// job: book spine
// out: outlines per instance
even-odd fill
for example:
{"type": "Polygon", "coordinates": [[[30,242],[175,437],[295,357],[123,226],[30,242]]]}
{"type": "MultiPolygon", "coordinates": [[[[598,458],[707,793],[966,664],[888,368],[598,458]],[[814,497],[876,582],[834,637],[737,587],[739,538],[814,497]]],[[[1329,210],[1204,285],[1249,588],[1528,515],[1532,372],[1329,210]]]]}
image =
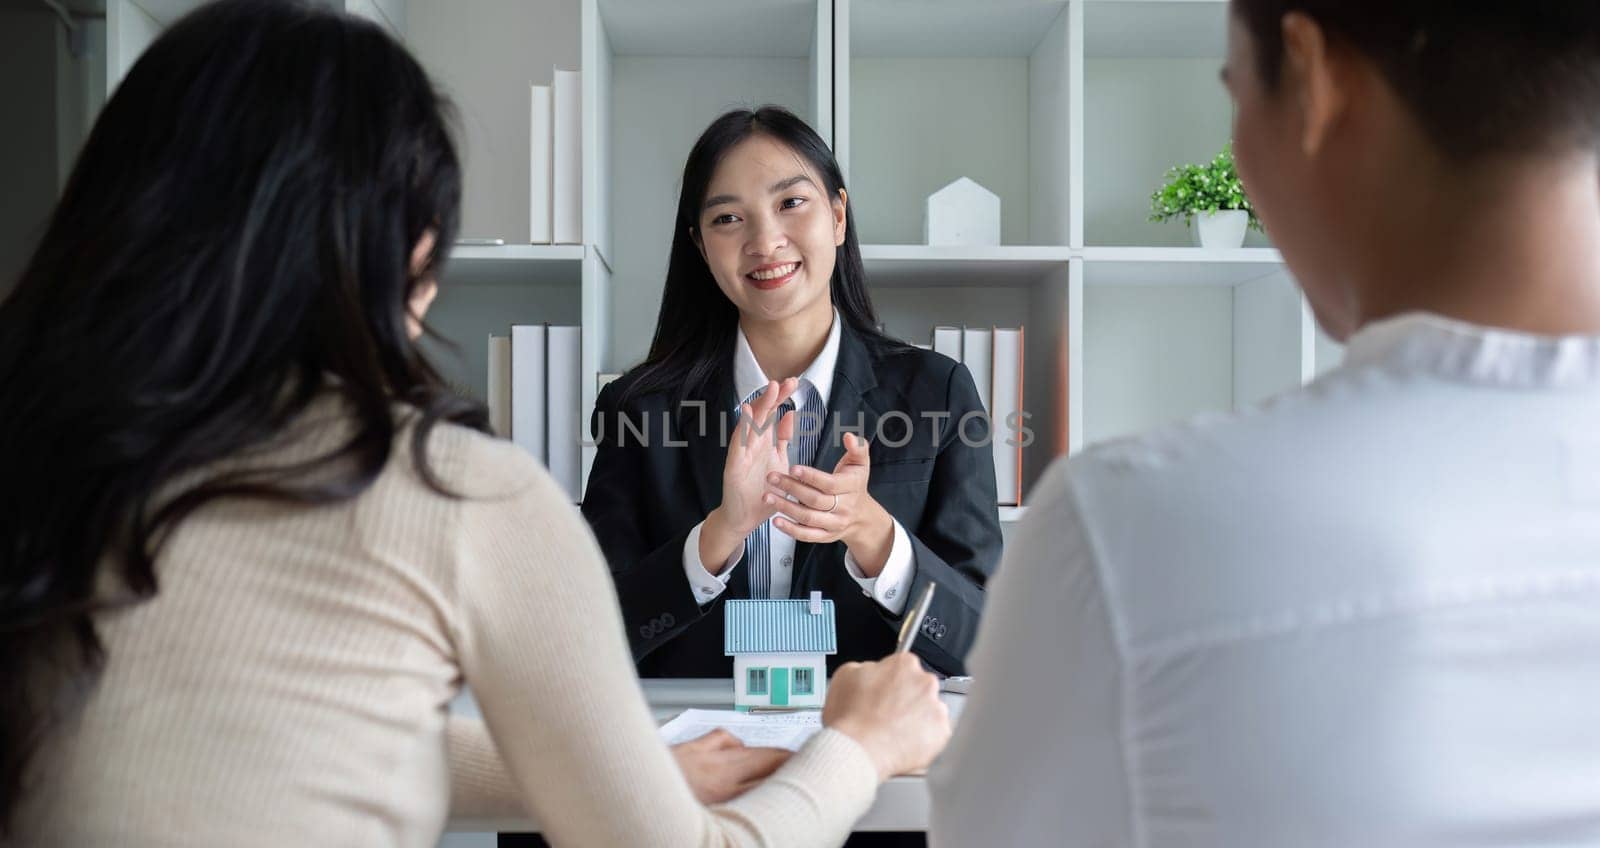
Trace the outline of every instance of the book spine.
{"type": "Polygon", "coordinates": [[[932,348],[935,352],[945,355],[958,362],[962,362],[962,353],[961,349],[962,337],[961,328],[952,326],[938,326],[933,329],[932,348]]]}
{"type": "Polygon", "coordinates": [[[578,326],[552,326],[548,328],[547,393],[548,425],[548,468],[556,482],[566,490],[572,503],[581,501],[581,434],[583,429],[581,387],[581,332],[578,326]]]}
{"type": "Polygon", "coordinates": [[[994,329],[993,334],[993,439],[992,443],[998,502],[1002,505],[1017,505],[1020,500],[1021,439],[1019,414],[1021,410],[1021,331],[1017,329],[994,329]]]}
{"type": "Polygon", "coordinates": [[[529,242],[533,244],[549,244],[552,240],[552,177],[553,161],[552,98],[550,86],[531,85],[529,161],[530,173],[529,200],[530,229],[529,242]]]}
{"type": "Polygon", "coordinates": [[[511,438],[511,396],[512,392],[511,367],[512,348],[510,337],[491,335],[488,340],[487,381],[487,403],[489,410],[491,427],[495,434],[503,438],[511,438]]]}
{"type": "Polygon", "coordinates": [[[993,408],[992,385],[992,357],[993,333],[992,329],[964,328],[962,345],[963,361],[970,371],[985,411],[992,414],[993,408]]]}
{"type": "Polygon", "coordinates": [[[512,440],[541,462],[547,462],[546,425],[546,327],[542,325],[513,325],[511,338],[512,354],[512,375],[511,416],[512,440]]]}
{"type": "Polygon", "coordinates": [[[579,72],[556,69],[553,74],[553,213],[553,236],[555,244],[582,244],[581,173],[581,78],[579,72]]]}

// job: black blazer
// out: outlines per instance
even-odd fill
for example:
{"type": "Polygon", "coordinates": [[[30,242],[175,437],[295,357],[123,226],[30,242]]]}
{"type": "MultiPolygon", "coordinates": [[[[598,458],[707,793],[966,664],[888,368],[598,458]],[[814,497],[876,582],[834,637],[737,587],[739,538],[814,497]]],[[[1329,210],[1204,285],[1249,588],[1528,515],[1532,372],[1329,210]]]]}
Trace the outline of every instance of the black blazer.
{"type": "MultiPolygon", "coordinates": [[[[930,579],[940,586],[912,649],[937,671],[960,675],[977,629],[987,579],[997,566],[1002,550],[989,424],[981,415],[967,422],[965,442],[955,432],[965,413],[983,410],[970,373],[946,356],[914,348],[879,352],[845,326],[842,330],[833,386],[815,467],[831,471],[844,452],[840,428],[862,423],[870,441],[869,493],[908,531],[913,548],[916,575],[908,610],[930,579]]],[[[617,403],[633,374],[616,379],[600,392],[590,428],[598,447],[581,508],[609,561],[631,646],[642,677],[723,677],[732,675],[732,660],[723,653],[724,599],[749,597],[747,569],[740,563],[720,597],[702,610],[684,572],[683,550],[688,532],[721,502],[721,477],[736,404],[729,364],[704,392],[687,400],[704,402],[704,408],[677,404],[665,391],[632,398],[624,409],[617,403]]],[[[843,661],[880,659],[893,650],[900,621],[870,599],[845,571],[843,542],[820,545],[797,542],[790,592],[796,599],[818,590],[835,603],[839,652],[828,660],[830,670],[843,661]]]]}

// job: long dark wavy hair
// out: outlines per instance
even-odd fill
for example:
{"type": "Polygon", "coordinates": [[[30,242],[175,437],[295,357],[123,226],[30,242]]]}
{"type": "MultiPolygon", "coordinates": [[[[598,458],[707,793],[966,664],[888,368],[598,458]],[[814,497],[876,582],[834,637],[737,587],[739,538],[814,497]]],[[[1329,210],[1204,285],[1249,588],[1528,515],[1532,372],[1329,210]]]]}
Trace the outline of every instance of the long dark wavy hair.
{"type": "Polygon", "coordinates": [[[367,488],[389,461],[401,403],[417,421],[412,447],[419,472],[440,491],[423,449],[429,430],[441,420],[487,430],[483,407],[454,395],[407,335],[406,306],[412,292],[442,266],[446,249],[436,247],[421,274],[412,274],[409,255],[427,231],[446,247],[457,232],[461,175],[444,104],[421,67],[383,30],[359,19],[288,0],[222,0],[179,20],[140,57],[99,116],[42,239],[0,316],[0,625],[0,834],[10,825],[37,747],[92,687],[106,659],[93,614],[154,597],[161,543],[188,514],[220,498],[247,497],[308,506],[348,500],[367,488]],[[270,440],[325,390],[337,391],[353,417],[350,437],[332,452],[297,465],[230,472],[176,494],[157,496],[164,483],[270,440]]]}
{"type": "MultiPolygon", "coordinates": [[[[807,123],[783,107],[768,105],[754,110],[742,109],[727,112],[712,122],[693,145],[684,169],[661,308],[648,357],[634,369],[636,377],[628,383],[622,399],[663,391],[680,400],[702,390],[719,370],[731,367],[739,315],[737,308],[719,288],[695,241],[699,216],[717,166],[730,150],[753,135],[763,134],[789,147],[821,175],[830,200],[845,188],[843,175],[830,148],[807,123]]],[[[869,295],[855,225],[855,213],[846,194],[846,236],[837,250],[830,285],[831,298],[843,320],[870,348],[891,352],[909,348],[879,331],[877,317],[869,295]]]]}

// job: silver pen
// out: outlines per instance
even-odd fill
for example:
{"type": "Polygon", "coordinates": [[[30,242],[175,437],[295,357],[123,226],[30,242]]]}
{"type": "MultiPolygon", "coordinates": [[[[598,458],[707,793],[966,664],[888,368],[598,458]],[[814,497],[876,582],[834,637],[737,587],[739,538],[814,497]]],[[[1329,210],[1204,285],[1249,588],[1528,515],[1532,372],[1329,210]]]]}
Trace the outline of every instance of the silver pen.
{"type": "Polygon", "coordinates": [[[936,586],[934,582],[929,582],[913,607],[904,618],[897,642],[896,653],[908,651],[930,607],[936,586]]]}

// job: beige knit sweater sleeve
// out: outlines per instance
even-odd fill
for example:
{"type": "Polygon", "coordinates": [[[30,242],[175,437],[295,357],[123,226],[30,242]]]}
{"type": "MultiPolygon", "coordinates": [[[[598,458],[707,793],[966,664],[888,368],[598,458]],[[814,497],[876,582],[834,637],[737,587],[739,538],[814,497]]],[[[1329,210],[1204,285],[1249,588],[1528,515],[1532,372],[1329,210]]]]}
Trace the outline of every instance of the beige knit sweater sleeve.
{"type": "Polygon", "coordinates": [[[473,437],[461,470],[470,477],[510,482],[507,496],[463,499],[457,511],[453,634],[463,671],[485,717],[490,745],[479,722],[453,720],[449,734],[456,815],[490,810],[510,796],[508,779],[553,844],[592,846],[838,845],[874,800],[877,772],[863,749],[848,736],[826,729],[767,781],[731,803],[707,809],[696,800],[659,734],[633,668],[610,575],[588,526],[542,467],[511,446],[473,437]]]}

